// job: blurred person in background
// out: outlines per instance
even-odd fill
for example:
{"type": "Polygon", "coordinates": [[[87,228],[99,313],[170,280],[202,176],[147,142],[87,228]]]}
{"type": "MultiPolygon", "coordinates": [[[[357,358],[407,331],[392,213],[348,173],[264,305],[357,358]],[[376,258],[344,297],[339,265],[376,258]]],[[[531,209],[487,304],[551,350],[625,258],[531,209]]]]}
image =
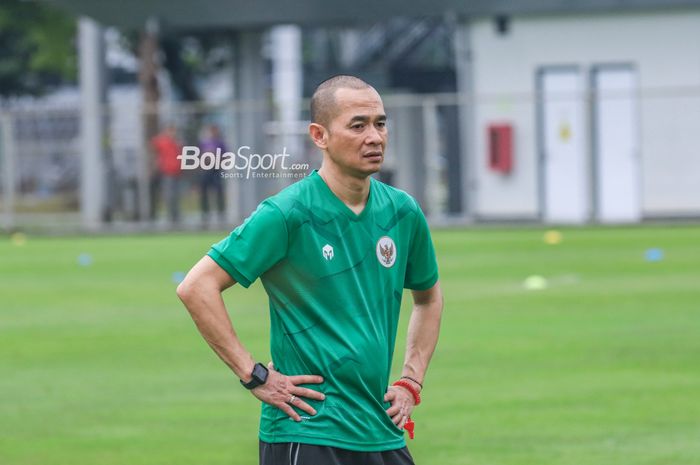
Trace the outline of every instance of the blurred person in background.
{"type": "Polygon", "coordinates": [[[155,155],[155,165],[154,176],[151,180],[151,219],[155,220],[159,201],[159,195],[161,190],[166,203],[170,222],[174,225],[178,224],[180,220],[180,187],[181,165],[180,161],[177,157],[181,154],[182,146],[177,137],[177,127],[173,124],[168,124],[163,130],[151,140],[151,145],[155,155]]]}
{"type": "MultiPolygon", "coordinates": [[[[220,169],[213,168],[211,169],[202,169],[199,182],[200,200],[203,227],[207,228],[210,218],[210,198],[212,195],[216,203],[217,219],[219,223],[223,223],[225,209],[225,205],[223,185],[220,169]]],[[[216,153],[217,149],[222,153],[226,152],[226,147],[219,128],[216,124],[211,124],[204,129],[204,133],[199,145],[201,153],[208,152],[216,153]]]]}

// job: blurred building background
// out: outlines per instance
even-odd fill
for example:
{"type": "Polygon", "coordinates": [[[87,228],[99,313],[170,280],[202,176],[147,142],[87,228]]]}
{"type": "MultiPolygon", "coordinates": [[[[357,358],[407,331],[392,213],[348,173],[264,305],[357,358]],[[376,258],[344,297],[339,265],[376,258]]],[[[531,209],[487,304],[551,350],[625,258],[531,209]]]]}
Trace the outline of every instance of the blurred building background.
{"type": "MultiPolygon", "coordinates": [[[[35,20],[55,24],[61,16],[75,26],[73,32],[42,27],[46,39],[33,49],[21,49],[20,35],[5,27],[2,57],[51,55],[71,60],[70,51],[52,50],[52,39],[73,50],[76,72],[70,77],[46,79],[27,74],[25,79],[5,80],[0,69],[0,153],[2,226],[7,230],[18,228],[108,230],[171,228],[162,206],[151,216],[153,159],[150,141],[166,124],[176,124],[183,144],[198,145],[203,127],[218,124],[229,151],[244,146],[252,153],[290,153],[290,162],[317,168],[321,157],[307,138],[308,100],[316,85],[333,74],[346,73],[363,77],[381,92],[389,119],[390,139],[382,180],[414,194],[434,224],[497,221],[543,222],[556,224],[633,223],[653,219],[700,219],[700,150],[692,138],[700,129],[700,0],[589,0],[573,3],[565,0],[389,2],[255,2],[209,0],[198,2],[91,2],[83,0],[58,0],[50,2],[6,2],[0,24],[41,11],[35,20]]],[[[233,225],[252,211],[258,202],[295,179],[227,179],[224,183],[227,205],[222,227],[233,225]]],[[[202,226],[197,187],[201,172],[185,172],[182,198],[183,218],[179,227],[196,228],[202,226]]]]}

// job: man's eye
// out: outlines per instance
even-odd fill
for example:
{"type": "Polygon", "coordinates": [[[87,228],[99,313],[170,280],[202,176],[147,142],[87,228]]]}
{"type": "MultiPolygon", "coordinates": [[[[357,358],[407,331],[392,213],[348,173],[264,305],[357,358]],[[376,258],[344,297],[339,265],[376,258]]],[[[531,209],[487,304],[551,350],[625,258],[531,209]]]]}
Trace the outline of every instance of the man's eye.
{"type": "Polygon", "coordinates": [[[362,124],[356,124],[350,127],[353,129],[361,129],[365,126],[362,124]]]}
{"type": "Polygon", "coordinates": [[[377,123],[377,126],[381,128],[382,128],[386,127],[386,123],[385,121],[381,121],[377,123]]]}

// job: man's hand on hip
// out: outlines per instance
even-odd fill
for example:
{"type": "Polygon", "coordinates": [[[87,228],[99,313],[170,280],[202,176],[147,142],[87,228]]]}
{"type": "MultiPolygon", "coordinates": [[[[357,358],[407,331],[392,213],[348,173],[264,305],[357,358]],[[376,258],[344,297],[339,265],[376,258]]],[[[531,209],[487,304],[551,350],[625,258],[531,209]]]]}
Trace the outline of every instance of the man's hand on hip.
{"type": "Polygon", "coordinates": [[[317,400],[321,401],[325,399],[325,395],[318,391],[298,386],[302,384],[319,384],[324,382],[323,377],[316,375],[305,375],[287,376],[275,370],[271,361],[268,365],[269,374],[266,383],[251,390],[251,393],[260,400],[281,410],[295,421],[301,421],[301,417],[292,407],[292,406],[312,415],[316,415],[317,411],[301,398],[317,400]]]}
{"type": "Polygon", "coordinates": [[[385,402],[391,402],[391,406],[386,410],[387,414],[391,417],[394,424],[396,424],[399,429],[403,429],[406,422],[410,416],[415,406],[415,401],[413,396],[410,391],[402,387],[394,386],[390,386],[384,397],[385,402]]]}

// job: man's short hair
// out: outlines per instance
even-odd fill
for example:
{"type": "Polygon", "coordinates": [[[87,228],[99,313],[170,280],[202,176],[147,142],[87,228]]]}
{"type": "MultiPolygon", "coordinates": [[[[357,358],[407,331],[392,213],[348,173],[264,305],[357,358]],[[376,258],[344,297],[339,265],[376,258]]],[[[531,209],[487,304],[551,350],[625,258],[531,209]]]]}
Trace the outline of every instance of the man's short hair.
{"type": "Polygon", "coordinates": [[[311,118],[311,122],[327,126],[336,113],[336,107],[335,94],[337,90],[341,88],[358,89],[373,88],[364,81],[354,76],[348,75],[336,75],[320,83],[312,95],[310,106],[311,118]]]}

